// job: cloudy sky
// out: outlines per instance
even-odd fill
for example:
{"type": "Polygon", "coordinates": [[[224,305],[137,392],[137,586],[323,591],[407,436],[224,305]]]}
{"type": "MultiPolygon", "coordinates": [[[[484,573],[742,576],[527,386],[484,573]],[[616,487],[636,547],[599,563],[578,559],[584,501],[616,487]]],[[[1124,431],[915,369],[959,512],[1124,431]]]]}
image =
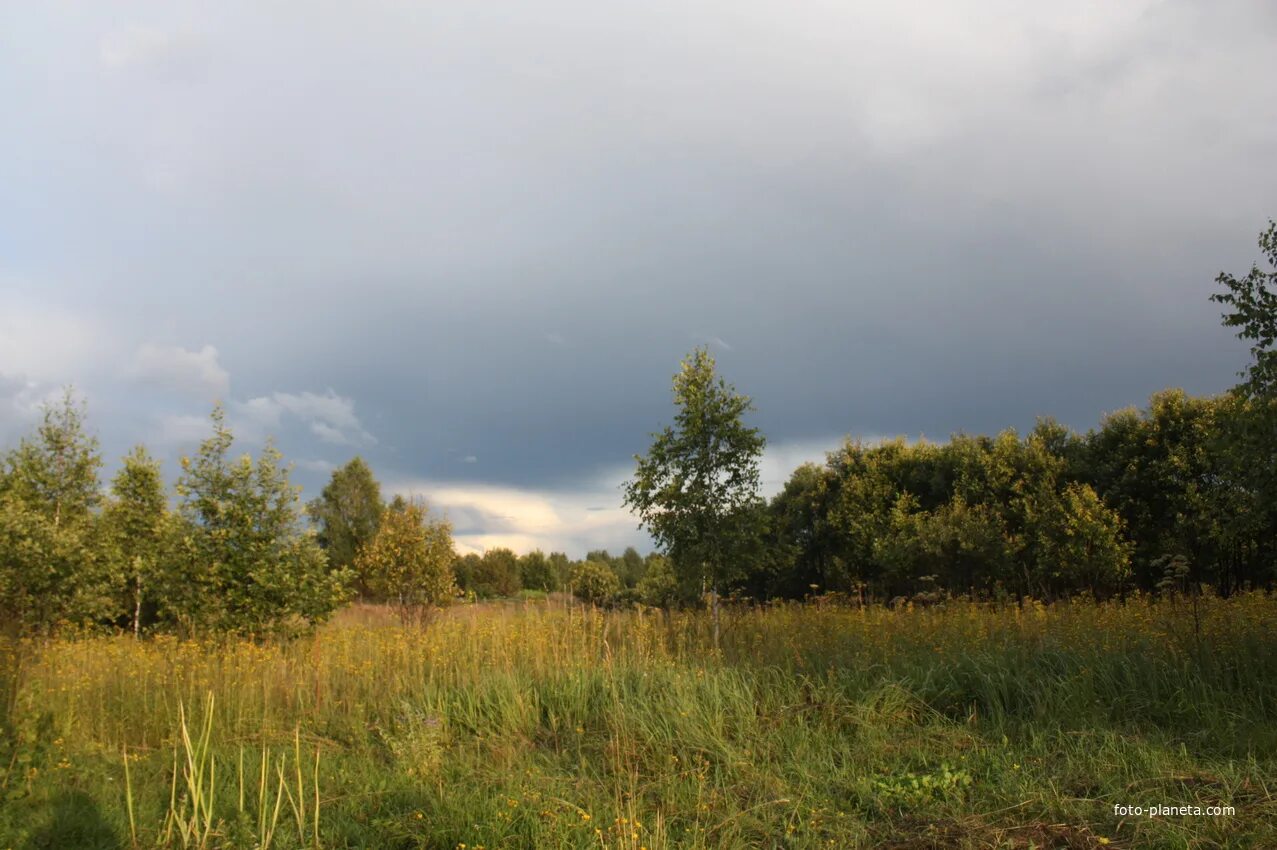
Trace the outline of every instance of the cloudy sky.
{"type": "Polygon", "coordinates": [[[709,344],[727,378],[756,399],[756,422],[772,441],[763,476],[773,491],[797,462],[820,457],[846,434],[934,436],[1026,426],[1047,413],[1079,429],[1168,385],[1211,394],[1229,387],[1246,357],[1207,299],[1219,270],[1242,272],[1258,259],[1255,235],[1277,211],[1277,6],[1267,0],[1090,0],[1042,5],[1018,0],[597,2],[66,2],[3,4],[0,33],[0,448],[30,429],[43,400],[69,382],[83,392],[108,457],[141,440],[170,462],[200,440],[214,399],[222,400],[246,451],[274,435],[310,495],[350,455],[364,454],[389,489],[425,495],[451,515],[463,547],[619,548],[644,539],[619,506],[618,484],[670,413],[669,378],[690,347],[709,344]]]}

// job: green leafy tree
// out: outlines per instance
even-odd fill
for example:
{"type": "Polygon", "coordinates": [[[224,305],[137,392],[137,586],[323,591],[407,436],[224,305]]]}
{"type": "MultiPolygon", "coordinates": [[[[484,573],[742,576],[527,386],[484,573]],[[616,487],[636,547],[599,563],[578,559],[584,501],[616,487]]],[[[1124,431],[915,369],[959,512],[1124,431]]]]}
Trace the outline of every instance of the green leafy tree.
{"type": "Polygon", "coordinates": [[[680,598],[678,578],[668,558],[657,553],[652,553],[646,560],[646,571],[637,586],[640,601],[649,606],[667,608],[677,603],[680,598]]]}
{"type": "Polygon", "coordinates": [[[203,442],[195,458],[182,458],[183,471],[177,485],[181,522],[177,555],[181,568],[165,594],[165,609],[171,619],[188,630],[236,631],[257,634],[292,630],[322,621],[347,598],[351,572],[343,569],[332,570],[312,533],[303,532],[298,489],[291,485],[279,452],[268,445],[256,461],[247,454],[234,461],[228,456],[234,439],[219,405],[212,414],[214,434],[203,442]]]}
{"type": "Polygon", "coordinates": [[[46,406],[42,422],[34,436],[25,439],[5,458],[0,476],[0,614],[11,632],[47,631],[61,621],[82,622],[107,620],[112,612],[103,562],[97,542],[95,511],[100,502],[98,473],[101,463],[97,440],[85,430],[83,406],[68,389],[60,404],[46,406]]]}
{"type": "Polygon", "coordinates": [[[1246,494],[1232,493],[1235,510],[1224,535],[1231,552],[1222,557],[1216,571],[1222,573],[1224,587],[1248,584],[1270,584],[1277,579],[1277,380],[1277,222],[1270,220],[1268,228],[1260,234],[1258,243],[1269,270],[1254,265],[1243,279],[1223,272],[1215,280],[1225,291],[1213,295],[1211,299],[1229,308],[1221,315],[1225,326],[1236,328],[1238,337],[1250,342],[1251,363],[1240,375],[1244,380],[1234,389],[1240,403],[1231,406],[1223,441],[1235,485],[1246,494]]]}
{"type": "Polygon", "coordinates": [[[477,596],[476,579],[480,572],[483,558],[478,554],[471,552],[460,556],[454,564],[454,573],[460,590],[467,594],[477,596]]]}
{"type": "Polygon", "coordinates": [[[1089,485],[1072,483],[1065,486],[1058,498],[1050,503],[1035,523],[1034,533],[1037,539],[1038,560],[1035,572],[1037,591],[1048,598],[1065,594],[1070,590],[1085,589],[1098,597],[1109,595],[1119,589],[1129,576],[1129,544],[1122,539],[1120,517],[1105,505],[1089,485]]]}
{"type": "Polygon", "coordinates": [[[672,383],[676,410],[675,423],[657,434],[646,456],[635,456],[637,466],[634,478],[625,484],[625,501],[673,562],[683,584],[702,584],[711,593],[716,647],[719,633],[719,593],[741,573],[745,553],[757,548],[760,530],[742,518],[757,515],[760,457],[766,441],[758,430],[744,425],[743,415],[752,409],[751,401],[717,376],[715,362],[706,349],[697,348],[683,362],[672,383]]]}
{"type": "Polygon", "coordinates": [[[127,618],[129,627],[136,637],[140,635],[145,614],[153,617],[156,606],[156,587],[161,584],[168,519],[164,485],[159,462],[151,457],[144,447],[138,445],[126,456],[120,469],[112,480],[111,496],[102,515],[103,536],[110,554],[113,587],[127,618]]]}
{"type": "Polygon", "coordinates": [[[550,592],[558,589],[559,585],[558,577],[551,562],[541,550],[535,550],[519,557],[519,566],[522,588],[550,592]]]}
{"type": "Polygon", "coordinates": [[[628,588],[634,588],[642,577],[645,570],[645,563],[643,558],[634,547],[630,546],[625,549],[622,555],[614,560],[612,565],[623,585],[628,588]]]}
{"type": "Polygon", "coordinates": [[[1178,389],[1155,393],[1144,410],[1126,409],[1107,416],[1099,427],[1087,435],[1084,458],[1077,479],[1090,484],[1123,519],[1123,532],[1132,542],[1132,567],[1136,582],[1148,591],[1161,579],[1162,568],[1153,562],[1168,554],[1182,554],[1194,567],[1193,581],[1207,580],[1207,572],[1222,578],[1218,567],[1229,555],[1221,533],[1229,518],[1252,512],[1238,509],[1237,499],[1247,492],[1236,470],[1230,469],[1226,441],[1221,438],[1230,402],[1223,399],[1193,398],[1178,389]]]}
{"type": "Polygon", "coordinates": [[[60,622],[80,620],[83,610],[76,598],[76,577],[84,571],[84,537],[64,526],[56,526],[41,513],[9,495],[0,496],[0,627],[12,635],[50,631],[60,622]]]}
{"type": "Polygon", "coordinates": [[[431,518],[424,503],[410,501],[382,513],[380,526],[372,540],[360,549],[355,562],[356,569],[365,578],[371,591],[395,605],[405,623],[424,623],[432,610],[449,605],[458,593],[453,571],[456,555],[453,545],[450,523],[441,518],[431,518]]]}
{"type": "Polygon", "coordinates": [[[1229,308],[1222,314],[1223,325],[1237,329],[1238,337],[1251,343],[1252,362],[1241,375],[1245,380],[1238,388],[1245,396],[1266,399],[1277,399],[1277,281],[1277,222],[1270,221],[1267,229],[1259,235],[1258,244],[1271,270],[1265,271],[1255,264],[1245,277],[1239,278],[1227,273],[1220,273],[1215,280],[1225,291],[1212,295],[1210,299],[1229,308]]]}
{"type": "Polygon", "coordinates": [[[575,564],[571,570],[569,582],[573,595],[585,602],[596,605],[607,605],[621,590],[621,582],[609,565],[595,561],[586,560],[575,564]]]}
{"type": "Polygon", "coordinates": [[[855,581],[841,551],[840,540],[831,517],[832,501],[837,492],[830,468],[807,462],[794,470],[781,492],[774,497],[768,507],[772,531],[771,550],[776,554],[775,569],[766,577],[764,586],[757,589],[769,595],[778,595],[790,598],[801,598],[814,591],[851,591],[855,581]]]}
{"type": "Polygon", "coordinates": [[[566,586],[568,581],[571,566],[571,562],[566,553],[560,552],[551,552],[548,556],[549,567],[553,574],[556,588],[562,588],[566,586]]]}
{"type": "MultiPolygon", "coordinates": [[[[307,505],[307,514],[318,530],[317,540],[327,553],[330,566],[335,569],[353,568],[358,551],[373,539],[377,532],[384,507],[380,487],[370,468],[362,458],[356,457],[334,472],[320,496],[307,505]]],[[[355,590],[362,596],[369,593],[368,579],[356,570],[355,590]]]]}
{"type": "Polygon", "coordinates": [[[522,586],[518,559],[512,550],[502,547],[495,547],[484,552],[476,565],[471,580],[473,593],[482,598],[509,597],[517,595],[522,586]]]}
{"type": "MultiPolygon", "coordinates": [[[[894,514],[898,497],[908,486],[901,476],[916,448],[897,438],[872,447],[851,439],[828,457],[828,492],[823,498],[824,504],[811,508],[822,512],[824,528],[813,528],[812,536],[819,535],[814,562],[824,580],[809,581],[822,590],[841,589],[834,584],[863,584],[878,592],[893,593],[885,588],[886,584],[903,580],[894,551],[885,548],[887,540],[898,538],[900,531],[893,526],[893,517],[897,525],[906,521],[905,514],[894,514]]],[[[794,512],[788,512],[790,523],[787,534],[800,540],[806,534],[793,527],[792,522],[803,520],[794,512]]],[[[805,590],[799,586],[795,591],[800,596],[805,590]]]]}
{"type": "Polygon", "coordinates": [[[916,514],[911,529],[910,549],[914,559],[908,570],[912,593],[926,592],[928,581],[950,592],[979,594],[990,590],[994,584],[1007,578],[1011,564],[1011,553],[1007,551],[1007,539],[1001,516],[994,506],[983,504],[970,504],[959,494],[935,511],[916,514]]]}
{"type": "Polygon", "coordinates": [[[42,422],[33,438],[27,438],[8,456],[2,485],[5,492],[44,516],[56,527],[66,523],[88,525],[101,499],[98,476],[102,463],[97,439],[88,434],[84,423],[85,415],[83,402],[78,400],[69,388],[58,405],[45,405],[42,422]]]}

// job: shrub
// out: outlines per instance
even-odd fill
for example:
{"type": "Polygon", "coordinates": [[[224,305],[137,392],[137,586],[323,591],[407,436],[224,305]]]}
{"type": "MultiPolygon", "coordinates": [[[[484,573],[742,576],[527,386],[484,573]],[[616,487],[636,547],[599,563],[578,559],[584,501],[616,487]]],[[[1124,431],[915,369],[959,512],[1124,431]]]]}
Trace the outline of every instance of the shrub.
{"type": "Polygon", "coordinates": [[[570,586],[574,595],[582,601],[597,605],[604,605],[610,602],[621,589],[620,581],[609,566],[592,561],[583,561],[573,566],[570,575],[570,586]]]}

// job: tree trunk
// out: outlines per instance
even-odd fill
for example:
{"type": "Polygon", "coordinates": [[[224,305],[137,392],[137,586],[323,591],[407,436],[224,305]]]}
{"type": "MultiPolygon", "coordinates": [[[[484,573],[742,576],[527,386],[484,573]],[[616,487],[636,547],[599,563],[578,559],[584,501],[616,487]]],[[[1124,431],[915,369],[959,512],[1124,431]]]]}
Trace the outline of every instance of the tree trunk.
{"type": "Polygon", "coordinates": [[[711,589],[711,599],[713,630],[713,645],[716,652],[720,649],[720,614],[719,595],[715,584],[711,589]]]}
{"type": "Polygon", "coordinates": [[[133,617],[133,628],[135,639],[140,638],[140,614],[142,598],[141,576],[135,576],[135,603],[133,617]]]}

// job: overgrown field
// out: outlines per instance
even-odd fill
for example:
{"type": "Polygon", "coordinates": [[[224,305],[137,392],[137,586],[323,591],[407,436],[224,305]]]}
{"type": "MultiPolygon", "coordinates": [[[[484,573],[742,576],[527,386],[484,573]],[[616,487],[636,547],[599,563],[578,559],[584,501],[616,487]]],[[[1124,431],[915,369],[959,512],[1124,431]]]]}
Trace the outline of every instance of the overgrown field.
{"type": "Polygon", "coordinates": [[[91,637],[9,648],[27,658],[9,681],[0,809],[0,847],[254,846],[415,848],[1004,847],[1277,847],[1277,599],[1256,594],[1219,600],[988,607],[962,603],[907,611],[790,605],[725,613],[721,653],[711,652],[709,622],[704,614],[602,613],[550,603],[460,607],[421,630],[404,628],[378,609],[351,609],[313,637],[286,644],[91,637]],[[1116,816],[1114,806],[1233,806],[1233,815],[1116,816]]]}

